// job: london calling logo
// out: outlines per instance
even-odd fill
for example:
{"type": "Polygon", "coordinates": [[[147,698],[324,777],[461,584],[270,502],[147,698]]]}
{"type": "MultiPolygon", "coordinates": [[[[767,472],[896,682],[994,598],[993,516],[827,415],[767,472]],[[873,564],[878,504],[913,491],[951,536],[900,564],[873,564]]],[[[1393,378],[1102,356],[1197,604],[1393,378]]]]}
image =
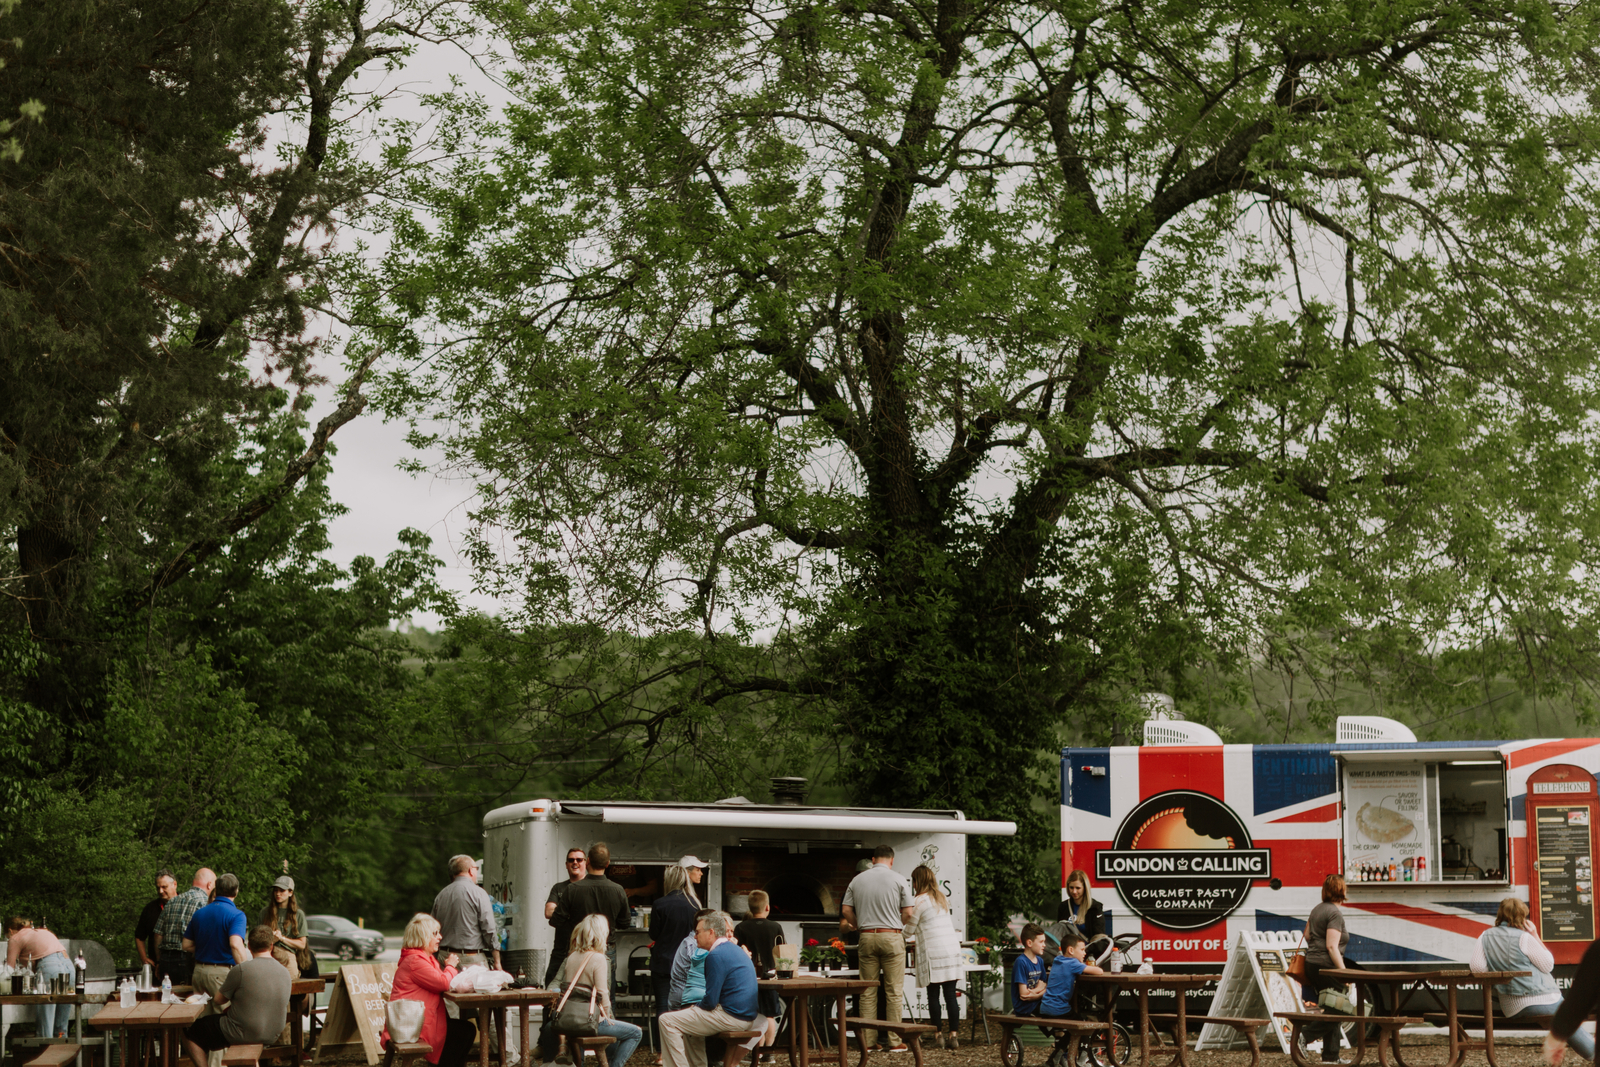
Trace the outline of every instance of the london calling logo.
{"type": "Polygon", "coordinates": [[[1202,929],[1221,921],[1243,903],[1253,880],[1271,878],[1271,851],[1254,848],[1241,818],[1216,798],[1189,790],[1170,790],[1145,799],[1124,819],[1116,834],[1113,847],[1096,853],[1096,879],[1114,883],[1127,906],[1143,919],[1163,928],[1182,931],[1202,929]]]}

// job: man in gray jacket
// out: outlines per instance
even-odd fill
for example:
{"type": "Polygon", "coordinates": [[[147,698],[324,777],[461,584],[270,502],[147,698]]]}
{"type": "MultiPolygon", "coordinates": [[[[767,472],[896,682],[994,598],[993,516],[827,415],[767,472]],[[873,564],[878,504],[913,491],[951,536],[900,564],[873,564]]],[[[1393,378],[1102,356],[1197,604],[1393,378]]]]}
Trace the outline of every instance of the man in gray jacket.
{"type": "Polygon", "coordinates": [[[500,969],[500,957],[491,897],[476,882],[480,865],[468,855],[456,855],[450,861],[451,882],[436,895],[431,912],[441,927],[441,943],[438,954],[441,960],[452,953],[459,954],[462,969],[469,965],[492,963],[494,969],[500,969]]]}

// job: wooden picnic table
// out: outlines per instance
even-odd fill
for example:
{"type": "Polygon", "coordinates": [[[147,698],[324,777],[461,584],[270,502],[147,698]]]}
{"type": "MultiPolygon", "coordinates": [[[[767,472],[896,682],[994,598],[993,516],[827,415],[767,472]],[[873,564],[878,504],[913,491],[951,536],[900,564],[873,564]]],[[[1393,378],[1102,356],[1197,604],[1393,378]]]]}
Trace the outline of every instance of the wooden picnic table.
{"type": "Polygon", "coordinates": [[[791,1067],[809,1067],[809,1000],[813,995],[836,998],[839,1030],[837,1049],[839,1067],[847,1067],[848,1047],[844,1036],[845,1020],[848,1016],[848,997],[876,987],[878,982],[859,979],[830,978],[808,975],[785,979],[758,979],[758,988],[774,991],[789,1004],[788,1015],[790,1020],[788,1049],[791,1067]]]}
{"type": "MultiPolygon", "coordinates": [[[[1117,998],[1124,990],[1137,994],[1139,1010],[1139,1042],[1142,1067],[1150,1067],[1150,1025],[1149,996],[1152,991],[1170,991],[1176,994],[1176,1031],[1182,1033],[1186,1027],[1186,1009],[1187,991],[1217,982],[1219,974],[1143,973],[1124,971],[1080,974],[1076,981],[1080,987],[1104,986],[1108,991],[1104,1019],[1107,1024],[1114,1023],[1117,998]]],[[[1179,1040],[1176,1044],[1174,1057],[1168,1063],[1177,1067],[1188,1067],[1187,1043],[1179,1040]]],[[[1107,1038],[1108,1042],[1113,1040],[1117,1030],[1112,1027],[1107,1038]]]]}
{"type": "Polygon", "coordinates": [[[186,1003],[165,1004],[158,1002],[140,1002],[129,1008],[123,1008],[119,1002],[109,1002],[88,1022],[102,1032],[114,1029],[121,1031],[121,1062],[128,1065],[128,1043],[131,1036],[146,1047],[140,1057],[142,1063],[149,1064],[148,1042],[155,1038],[161,1039],[160,1067],[175,1067],[182,1032],[202,1015],[208,1005],[186,1003]]]}
{"type": "Polygon", "coordinates": [[[552,1004],[559,996],[555,990],[531,988],[507,988],[495,993],[445,992],[445,997],[462,1008],[474,1009],[477,1013],[479,1025],[479,1067],[489,1067],[489,1027],[492,1021],[497,1029],[502,1066],[506,1063],[506,1010],[514,1005],[520,1008],[519,1019],[520,1054],[524,1063],[532,1062],[530,1055],[530,1007],[552,1004]]]}
{"type": "MultiPolygon", "coordinates": [[[[1461,1067],[1468,1051],[1483,1050],[1491,1067],[1499,1067],[1494,1050],[1493,987],[1517,977],[1530,976],[1530,971],[1493,971],[1476,973],[1463,969],[1424,971],[1390,971],[1362,968],[1323,968],[1322,975],[1356,984],[1355,1004],[1358,1018],[1365,1000],[1365,984],[1388,986],[1388,1002],[1398,1017],[1406,987],[1445,986],[1445,1011],[1449,1036],[1449,1058],[1443,1067],[1461,1067]],[[1459,988],[1463,986],[1480,986],[1485,1023],[1483,1040],[1468,1038],[1457,1022],[1459,1011],[1459,988]]],[[[1390,1048],[1399,1067],[1408,1067],[1396,1041],[1390,1048]]],[[[1357,1026],[1360,1036],[1357,1062],[1365,1044],[1365,1026],[1357,1026]]]]}
{"type": "Polygon", "coordinates": [[[101,1004],[107,1001],[109,995],[102,993],[79,993],[73,992],[64,994],[24,994],[0,996],[0,1005],[23,1006],[45,1004],[67,1004],[75,1006],[74,1021],[76,1040],[79,1050],[76,1060],[78,1067],[82,1067],[83,1057],[82,1049],[83,1041],[84,1005],[101,1004]]]}

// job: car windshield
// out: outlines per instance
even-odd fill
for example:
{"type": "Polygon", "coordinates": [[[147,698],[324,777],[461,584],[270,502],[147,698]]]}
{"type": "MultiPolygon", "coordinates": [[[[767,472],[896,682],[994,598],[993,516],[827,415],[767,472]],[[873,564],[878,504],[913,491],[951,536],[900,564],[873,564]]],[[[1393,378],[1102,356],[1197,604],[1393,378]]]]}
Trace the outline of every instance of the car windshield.
{"type": "Polygon", "coordinates": [[[331,930],[341,931],[354,930],[358,929],[355,923],[345,918],[339,917],[324,917],[322,921],[326,923],[331,930]]]}

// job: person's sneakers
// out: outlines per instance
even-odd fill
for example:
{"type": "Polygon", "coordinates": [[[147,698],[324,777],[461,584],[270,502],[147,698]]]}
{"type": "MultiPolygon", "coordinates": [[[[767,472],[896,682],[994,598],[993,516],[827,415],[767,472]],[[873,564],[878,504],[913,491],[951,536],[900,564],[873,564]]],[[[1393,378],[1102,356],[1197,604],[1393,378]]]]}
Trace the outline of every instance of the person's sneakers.
{"type": "Polygon", "coordinates": [[[889,1053],[903,1053],[909,1051],[908,1046],[903,1043],[897,1042],[895,1044],[884,1047],[882,1051],[889,1053]]]}
{"type": "Polygon", "coordinates": [[[759,1063],[764,1065],[767,1064],[773,1064],[776,1062],[775,1055],[769,1052],[770,1053],[762,1053],[759,1057],[759,1063]]]}
{"type": "Polygon", "coordinates": [[[959,1044],[955,1030],[952,1029],[946,1037],[945,1044],[945,1048],[953,1051],[959,1049],[959,1044]]]}

